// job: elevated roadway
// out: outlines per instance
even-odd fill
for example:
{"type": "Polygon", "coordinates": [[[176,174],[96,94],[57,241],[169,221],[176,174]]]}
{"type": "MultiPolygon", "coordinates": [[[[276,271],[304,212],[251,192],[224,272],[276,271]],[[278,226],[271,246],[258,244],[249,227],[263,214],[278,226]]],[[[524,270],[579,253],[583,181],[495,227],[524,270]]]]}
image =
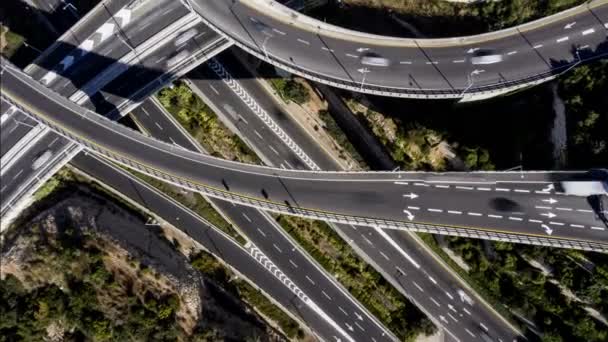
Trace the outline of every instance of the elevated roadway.
{"type": "Polygon", "coordinates": [[[272,0],[213,1],[201,0],[187,0],[191,7],[212,27],[232,40],[241,48],[279,67],[315,81],[351,90],[387,96],[422,98],[459,98],[469,100],[490,97],[549,80],[581,63],[606,56],[608,52],[607,34],[608,30],[608,0],[590,1],[573,9],[517,27],[481,35],[443,39],[406,39],[366,34],[333,26],[298,13],[272,0]],[[488,49],[503,56],[503,62],[487,65],[473,65],[471,61],[472,54],[481,49],[488,49]],[[370,63],[366,56],[381,57],[383,63],[370,63]]]}
{"type": "Polygon", "coordinates": [[[3,96],[13,104],[33,115],[59,133],[82,144],[85,148],[145,173],[192,190],[202,191],[211,196],[258,208],[336,222],[464,236],[603,251],[607,250],[608,237],[605,225],[593,213],[585,212],[591,207],[584,198],[564,195],[556,191],[559,181],[583,177],[583,173],[570,172],[462,173],[370,172],[352,173],[293,171],[240,164],[194,153],[144,136],[85,109],[50,91],[3,60],[3,96]],[[562,213],[557,213],[557,206],[542,208],[552,197],[559,202],[560,208],[570,208],[562,213]]]}

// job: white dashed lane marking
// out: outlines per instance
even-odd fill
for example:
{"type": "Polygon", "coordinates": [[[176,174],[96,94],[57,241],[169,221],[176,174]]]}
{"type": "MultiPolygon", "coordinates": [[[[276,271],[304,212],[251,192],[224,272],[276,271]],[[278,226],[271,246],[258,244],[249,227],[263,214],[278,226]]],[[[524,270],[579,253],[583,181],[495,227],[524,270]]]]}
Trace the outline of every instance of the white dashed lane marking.
{"type": "Polygon", "coordinates": [[[410,65],[413,63],[410,61],[401,61],[398,63],[403,64],[410,65]]]}
{"type": "Polygon", "coordinates": [[[538,44],[532,47],[535,49],[538,49],[544,46],[542,44],[538,44]]]}
{"type": "Polygon", "coordinates": [[[495,218],[502,218],[504,217],[500,215],[488,214],[488,217],[495,218]]]}
{"type": "Polygon", "coordinates": [[[457,214],[459,215],[463,213],[460,211],[448,210],[447,212],[451,214],[457,214]]]}
{"type": "Polygon", "coordinates": [[[482,216],[482,215],[481,213],[471,212],[466,213],[471,216],[482,216]]]}
{"type": "Polygon", "coordinates": [[[418,210],[421,208],[413,206],[408,206],[407,208],[411,210],[418,210]]]}
{"type": "Polygon", "coordinates": [[[429,298],[435,305],[439,307],[441,306],[439,302],[436,301],[433,297],[429,297],[429,298]]]}
{"type": "Polygon", "coordinates": [[[591,229],[598,230],[602,230],[602,231],[606,229],[603,227],[601,227],[591,226],[591,229]]]}
{"type": "Polygon", "coordinates": [[[442,212],[444,211],[440,209],[428,208],[427,210],[431,212],[442,212]]]}
{"type": "Polygon", "coordinates": [[[332,300],[332,298],[326,293],[322,290],[322,294],[329,300],[332,300]]]}
{"type": "Polygon", "coordinates": [[[585,30],[582,32],[582,35],[586,35],[594,33],[596,31],[592,28],[585,30]]]}
{"type": "Polygon", "coordinates": [[[310,45],[311,44],[307,41],[302,39],[297,39],[297,41],[301,43],[306,45],[310,45]]]}
{"type": "Polygon", "coordinates": [[[555,41],[558,43],[559,43],[569,40],[569,37],[567,36],[559,38],[555,41]]]}
{"type": "Polygon", "coordinates": [[[524,220],[523,219],[518,217],[509,217],[509,220],[520,221],[524,220]]]}
{"type": "Polygon", "coordinates": [[[413,281],[412,284],[413,282],[413,284],[419,291],[424,292],[423,288],[417,284],[417,283],[413,281]]]}
{"type": "Polygon", "coordinates": [[[558,222],[550,221],[549,224],[554,225],[563,226],[564,224],[565,223],[558,222]]]}

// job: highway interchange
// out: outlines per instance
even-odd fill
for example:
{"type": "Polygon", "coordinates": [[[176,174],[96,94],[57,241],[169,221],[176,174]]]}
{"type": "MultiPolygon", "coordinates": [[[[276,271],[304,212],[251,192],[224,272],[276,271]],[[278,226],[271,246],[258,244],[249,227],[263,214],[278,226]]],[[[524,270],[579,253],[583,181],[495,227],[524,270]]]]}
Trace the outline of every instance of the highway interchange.
{"type": "MultiPolygon", "coordinates": [[[[424,218],[429,217],[437,223],[449,225],[454,224],[456,216],[452,217],[449,215],[463,215],[460,217],[470,216],[463,220],[465,224],[470,222],[470,219],[477,219],[484,220],[495,226],[494,218],[496,220],[502,219],[506,222],[513,221],[522,225],[530,222],[529,226],[524,228],[523,231],[535,229],[542,233],[543,228],[538,227],[533,223],[541,223],[529,220],[542,221],[541,225],[555,223],[552,227],[561,234],[569,235],[569,232],[562,232],[568,228],[588,229],[589,232],[582,233],[579,231],[571,233],[573,237],[578,237],[582,234],[589,234],[593,240],[605,241],[606,235],[601,233],[604,227],[597,225],[597,220],[591,218],[589,214],[589,205],[585,202],[570,196],[564,196],[555,192],[555,189],[547,188],[561,177],[568,177],[573,176],[568,174],[526,174],[525,177],[533,179],[534,183],[521,182],[518,178],[522,176],[518,174],[513,174],[505,175],[503,181],[516,181],[516,186],[509,183],[495,185],[492,181],[479,183],[468,178],[465,185],[456,185],[451,178],[449,182],[436,183],[436,179],[431,179],[431,182],[424,182],[425,177],[415,174],[408,175],[414,177],[413,179],[403,178],[402,174],[395,173],[390,175],[391,180],[385,184],[394,189],[400,189],[394,192],[393,199],[400,204],[398,220],[404,220],[409,214],[424,218]],[[467,205],[463,208],[448,207],[443,205],[437,205],[437,201],[430,201],[430,203],[426,203],[426,198],[437,197],[437,193],[441,197],[445,195],[444,189],[448,189],[457,194],[453,197],[459,199],[468,194],[470,194],[467,205]],[[514,198],[517,205],[524,209],[525,216],[519,211],[512,210],[512,203],[507,203],[510,211],[515,216],[508,216],[502,212],[505,203],[499,202],[495,205],[491,205],[492,199],[496,197],[497,193],[509,192],[507,196],[500,196],[503,197],[514,198]],[[567,216],[569,221],[563,222],[557,221],[557,217],[553,217],[543,216],[544,213],[557,215],[561,211],[566,212],[565,216],[567,216]],[[473,207],[477,208],[485,206],[490,209],[486,212],[482,213],[475,211],[469,211],[465,209],[473,207]],[[581,228],[580,220],[590,223],[581,228]],[[407,199],[411,199],[416,201],[415,205],[411,205],[407,199]],[[440,214],[444,214],[446,219],[437,218],[440,214]],[[548,220],[556,218],[553,222],[548,220]],[[500,218],[493,216],[503,216],[500,218]],[[451,188],[445,188],[446,185],[451,188]],[[554,201],[562,201],[560,202],[552,202],[554,201]],[[414,193],[416,197],[412,196],[414,193]]],[[[138,77],[145,73],[143,70],[155,70],[155,63],[141,63],[147,67],[142,69],[131,68],[118,77],[115,82],[110,82],[105,85],[106,89],[102,88],[103,100],[101,103],[95,101],[97,96],[91,97],[85,101],[87,107],[92,108],[102,108],[105,110],[96,110],[103,112],[108,112],[114,108],[120,107],[119,105],[123,99],[128,98],[130,94],[121,91],[120,87],[128,80],[139,80],[138,77]]],[[[264,136],[273,141],[273,151],[267,147],[271,145],[256,144],[260,150],[266,147],[266,151],[271,151],[272,153],[263,153],[266,160],[272,160],[270,164],[279,167],[289,168],[294,166],[298,169],[305,170],[311,165],[307,160],[303,160],[301,155],[295,154],[293,148],[288,148],[284,146],[285,141],[271,134],[273,130],[269,130],[264,136]]],[[[402,253],[393,251],[392,253],[387,251],[394,249],[387,245],[387,241],[383,242],[382,236],[366,237],[363,234],[368,233],[375,234],[375,231],[365,227],[359,228],[368,230],[364,233],[356,233],[358,228],[341,225],[343,232],[349,230],[352,232],[346,234],[357,238],[350,241],[356,246],[363,246],[373,240],[372,245],[376,242],[378,250],[383,251],[384,255],[374,251],[376,255],[370,259],[375,262],[383,258],[385,264],[391,264],[391,260],[399,260],[409,267],[416,266],[410,262],[406,263],[403,255],[399,256],[402,253]],[[380,247],[383,243],[388,247],[380,247]]],[[[106,69],[110,65],[111,61],[119,59],[131,50],[121,39],[112,39],[113,43],[118,46],[116,55],[107,57],[107,59],[94,56],[98,58],[91,59],[92,69],[83,68],[82,75],[82,84],[88,83],[89,80],[106,69]],[[98,60],[99,66],[95,67],[95,60],[98,60]]],[[[335,163],[332,166],[331,159],[324,155],[315,144],[307,144],[305,136],[293,129],[290,125],[283,123],[282,127],[295,142],[304,147],[308,147],[307,153],[312,157],[308,161],[313,160],[324,169],[336,169],[335,163]]],[[[438,289],[449,289],[453,291],[457,290],[452,279],[451,281],[449,275],[443,275],[449,280],[443,280],[437,275],[442,273],[440,265],[430,266],[436,270],[429,270],[425,277],[419,275],[415,284],[425,281],[424,288],[433,287],[434,282],[438,289]]],[[[481,309],[483,319],[476,321],[475,316],[469,319],[472,323],[469,326],[478,328],[475,323],[479,321],[485,322],[486,321],[492,322],[486,324],[494,324],[491,328],[494,333],[498,336],[509,338],[508,335],[514,332],[499,322],[495,323],[496,317],[495,317],[481,309]]],[[[418,247],[414,247],[415,242],[409,241],[403,241],[404,237],[399,232],[393,231],[388,231],[389,235],[400,244],[411,247],[407,252],[415,256],[418,255],[418,260],[428,258],[422,250],[418,247]]],[[[254,113],[248,113],[247,108],[243,106],[237,98],[229,102],[234,109],[241,114],[239,121],[237,116],[234,125],[243,126],[243,120],[253,123],[256,118],[254,113]]],[[[20,113],[18,112],[10,115],[10,119],[3,120],[3,132],[5,131],[4,124],[11,125],[10,129],[17,127],[22,130],[21,136],[27,133],[20,122],[25,123],[31,122],[20,113]],[[12,120],[16,118],[23,118],[23,120],[12,120]]],[[[265,248],[266,254],[270,255],[268,251],[274,249],[276,254],[276,248],[267,241],[278,243],[284,243],[289,244],[289,242],[283,241],[278,233],[279,230],[275,228],[275,232],[271,239],[267,239],[266,246],[261,239],[262,235],[258,236],[261,248],[265,248]]],[[[236,217],[240,216],[239,227],[245,227],[253,223],[246,218],[256,217],[260,215],[255,209],[239,209],[246,214],[232,215],[236,217]]],[[[153,136],[162,139],[168,137],[172,137],[176,142],[172,145],[188,146],[184,136],[177,133],[172,133],[165,136],[156,132],[153,136]]],[[[40,140],[42,146],[50,146],[52,148],[54,144],[61,142],[67,145],[67,141],[52,134],[51,137],[45,137],[40,140]]],[[[35,156],[38,152],[34,149],[29,151],[21,157],[25,166],[20,169],[28,171],[28,164],[35,156]]],[[[158,114],[158,110],[150,110],[154,105],[150,103],[146,102],[143,107],[142,112],[148,108],[147,112],[150,113],[157,118],[156,123],[161,122],[163,114],[158,114]]],[[[69,89],[65,92],[52,88],[68,97],[70,91],[74,92],[80,87],[75,87],[73,83],[69,81],[63,83],[63,87],[69,89]]],[[[452,337],[458,336],[462,337],[469,333],[461,327],[467,327],[462,323],[456,324],[458,331],[452,337]]],[[[216,91],[224,88],[223,92],[229,93],[231,90],[219,82],[213,85],[216,91]]],[[[416,291],[424,291],[417,288],[414,283],[410,283],[406,291],[412,295],[416,291]]],[[[11,167],[8,172],[14,172],[10,175],[11,179],[18,178],[21,174],[16,175],[21,170],[11,167]]],[[[430,307],[435,304],[431,300],[432,297],[424,297],[427,304],[421,303],[423,306],[430,307]]],[[[378,331],[381,335],[382,327],[374,327],[374,322],[366,323],[371,324],[371,328],[367,327],[370,331],[378,331]]],[[[448,317],[433,312],[432,316],[443,325],[448,323],[442,321],[438,316],[448,317]]],[[[206,96],[213,98],[215,92],[211,87],[207,87],[206,96]]],[[[286,260],[282,260],[285,264],[281,265],[280,269],[284,270],[294,266],[288,265],[286,260]]],[[[148,60],[155,58],[161,62],[160,58],[166,59],[172,56],[158,56],[149,57],[148,60]]],[[[160,129],[157,125],[157,130],[166,130],[170,123],[164,122],[160,129]]],[[[363,248],[363,253],[369,256],[373,254],[369,248],[363,248]]],[[[459,203],[455,200],[448,197],[445,202],[446,204],[459,203]]],[[[371,192],[364,189],[363,195],[359,194],[356,196],[371,196],[371,192]]],[[[254,190],[247,194],[260,197],[260,193],[254,190]]],[[[151,71],[150,75],[151,79],[158,76],[158,72],[151,71]]],[[[109,53],[117,47],[112,46],[104,48],[109,53]]],[[[309,263],[304,256],[300,256],[304,260],[298,262],[302,264],[307,264],[309,263]]],[[[262,102],[265,100],[259,95],[255,97],[258,102],[262,102]]],[[[132,34],[136,35],[137,30],[133,29],[132,33],[126,34],[130,39],[132,34]]],[[[341,296],[338,289],[337,295],[328,295],[332,298],[337,298],[341,296]]],[[[231,188],[235,185],[232,180],[228,182],[225,179],[224,182],[229,183],[231,188]]],[[[415,296],[415,301],[419,303],[422,296],[415,296]]],[[[448,303],[451,297],[446,296],[442,299],[448,303]]],[[[145,25],[138,21],[135,27],[141,27],[145,25]]],[[[225,187],[221,182],[216,183],[218,188],[225,187]]],[[[268,128],[261,126],[260,125],[258,131],[260,132],[268,128]]],[[[438,311],[444,311],[442,304],[436,306],[443,309],[434,309],[438,311]]],[[[7,111],[5,102],[3,104],[3,114],[7,111]]],[[[43,72],[35,78],[42,78],[46,73],[43,72]]],[[[347,303],[342,305],[347,306],[350,299],[341,299],[347,303]]],[[[103,44],[94,48],[104,50],[103,44]]],[[[379,268],[389,270],[390,266],[383,266],[379,268]]],[[[149,37],[143,37],[139,42],[140,44],[149,37]]],[[[333,312],[331,317],[338,317],[337,312],[333,312]]],[[[14,135],[10,134],[8,139],[16,139],[14,135]]],[[[397,268],[394,272],[399,277],[401,277],[397,268]]],[[[206,27],[200,27],[201,32],[205,32],[206,27]]],[[[213,102],[218,103],[223,103],[216,98],[213,102]]],[[[229,109],[227,117],[233,117],[229,109]]],[[[225,208],[234,206],[231,204],[225,204],[225,208]]],[[[7,173],[7,176],[2,176],[3,181],[9,177],[7,173]]],[[[289,200],[293,199],[284,194],[283,196],[289,200]]],[[[345,197],[337,197],[336,200],[343,200],[345,197]]],[[[348,326],[354,326],[351,324],[344,326],[348,332],[348,326]]],[[[323,336],[330,336],[328,332],[324,332],[323,336]]],[[[249,87],[251,93],[257,92],[250,87],[249,87]]],[[[148,126],[149,131],[153,131],[152,126],[148,126]]],[[[409,270],[402,274],[411,274],[409,270]]],[[[374,181],[374,188],[379,183],[374,181]]],[[[438,296],[435,300],[443,301],[438,296]]],[[[145,85],[146,81],[142,81],[141,85],[145,85]]],[[[150,123],[148,119],[141,121],[150,123]]],[[[250,141],[255,141],[252,135],[250,141]]],[[[165,47],[172,47],[168,43],[165,47]]],[[[268,103],[263,107],[268,108],[268,103]]],[[[474,176],[479,179],[479,174],[474,176]]],[[[510,230],[512,225],[507,225],[510,230]]],[[[9,118],[9,116],[3,116],[3,118],[9,118]]],[[[246,133],[244,129],[240,133],[246,133]]],[[[256,133],[247,132],[250,135],[256,133]]],[[[18,130],[14,128],[13,133],[18,130]]],[[[194,43],[195,46],[201,43],[194,43]]],[[[3,191],[8,190],[3,187],[3,191]]],[[[274,260],[281,259],[275,257],[274,260]]],[[[327,291],[337,291],[335,289],[327,291]]],[[[442,174],[441,178],[446,177],[442,174]]],[[[171,10],[177,12],[180,10],[171,10]]],[[[204,85],[199,88],[206,87],[204,85]]],[[[342,206],[339,210],[343,210],[342,206]]],[[[328,288],[332,288],[331,284],[328,288]]],[[[304,291],[309,293],[312,291],[304,291]]],[[[443,304],[447,308],[447,304],[443,304]]],[[[96,27],[93,24],[92,28],[96,27]]],[[[74,74],[79,76],[79,73],[74,74]]],[[[139,115],[140,119],[143,116],[139,115]]],[[[297,201],[300,202],[300,197],[297,201]]],[[[167,215],[167,220],[170,220],[167,215]]],[[[455,295],[452,292],[451,296],[455,295]]],[[[345,195],[349,197],[352,195],[345,195]]],[[[394,202],[392,200],[387,202],[394,202]]],[[[419,273],[423,275],[426,273],[419,273]]],[[[274,197],[274,191],[272,191],[274,197]]],[[[330,199],[329,201],[335,201],[330,199]]],[[[478,314],[474,312],[474,315],[478,314]]],[[[376,208],[371,209],[376,210],[376,208]]]]}

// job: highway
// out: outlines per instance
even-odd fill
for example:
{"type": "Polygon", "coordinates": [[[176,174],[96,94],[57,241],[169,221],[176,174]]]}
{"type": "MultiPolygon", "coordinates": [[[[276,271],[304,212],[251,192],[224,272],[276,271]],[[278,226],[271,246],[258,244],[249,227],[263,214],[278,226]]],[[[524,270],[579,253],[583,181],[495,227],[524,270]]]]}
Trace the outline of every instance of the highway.
{"type": "MultiPolygon", "coordinates": [[[[288,236],[268,214],[253,208],[238,206],[228,202],[211,199],[212,205],[216,208],[232,223],[258,248],[271,260],[326,313],[336,321],[347,333],[354,334],[355,340],[369,340],[373,337],[376,341],[383,341],[395,339],[391,332],[381,324],[329,275],[288,236]],[[355,331],[351,332],[349,327],[356,327],[355,331]]],[[[156,101],[148,100],[133,112],[138,124],[146,132],[157,139],[176,144],[193,151],[199,151],[206,153],[196,142],[191,141],[188,135],[164,110],[156,101]]]]}
{"type": "Polygon", "coordinates": [[[604,251],[608,238],[605,225],[593,214],[585,198],[565,195],[559,192],[558,181],[582,176],[581,172],[511,172],[445,173],[441,174],[417,172],[361,172],[355,173],[295,171],[240,164],[194,153],[147,137],[83,109],[36,83],[8,64],[3,63],[3,95],[44,121],[53,128],[71,136],[89,148],[124,163],[137,163],[137,167],[157,177],[166,177],[186,188],[204,191],[212,197],[224,197],[241,204],[288,213],[320,218],[336,222],[349,222],[364,225],[379,225],[386,228],[403,228],[448,234],[475,236],[484,232],[487,238],[501,239],[516,236],[522,237],[520,242],[537,243],[551,239],[567,247],[590,248],[604,251]],[[552,199],[558,205],[547,205],[552,199]],[[434,230],[433,225],[443,227],[434,230]],[[579,245],[578,241],[588,246],[579,245]]]}
{"type": "MultiPolygon", "coordinates": [[[[199,243],[208,251],[248,279],[274,300],[289,310],[295,316],[300,318],[317,336],[326,341],[336,341],[336,337],[348,342],[348,337],[341,334],[319,314],[312,309],[299,297],[294,292],[293,285],[276,266],[268,270],[268,259],[254,252],[256,246],[243,247],[201,218],[175,201],[151,187],[146,185],[133,176],[94,157],[79,154],[72,162],[74,166],[90,175],[155,215],[179,229],[199,243]],[[280,280],[278,274],[283,274],[280,280]]],[[[356,339],[350,341],[365,341],[364,335],[359,332],[351,332],[356,339]]],[[[318,291],[312,288],[312,292],[303,290],[305,297],[318,291]]]]}
{"type": "MultiPolygon", "coordinates": [[[[420,307],[425,313],[446,330],[445,341],[473,341],[478,339],[477,332],[480,328],[480,323],[487,328],[490,336],[511,342],[518,335],[499,316],[481,302],[472,292],[465,289],[461,282],[434,259],[430,252],[426,250],[407,233],[391,230],[383,232],[353,225],[335,224],[333,227],[341,237],[398,289],[420,307]],[[470,306],[461,299],[459,293],[463,293],[470,298],[476,303],[470,306]]],[[[270,120],[280,126],[304,151],[323,170],[339,170],[337,163],[324,152],[315,139],[306,133],[265,91],[258,80],[229,53],[224,53],[187,75],[191,83],[203,93],[207,101],[224,120],[229,120],[242,138],[254,143],[254,148],[263,160],[269,160],[271,166],[286,165],[285,160],[300,159],[271,129],[270,120]],[[233,79],[228,75],[240,75],[240,80],[233,79]],[[264,112],[271,120],[266,119],[260,112],[264,112]],[[230,113],[235,111],[240,116],[235,116],[230,113]],[[263,132],[258,136],[255,131],[263,132]],[[230,104],[229,110],[225,105],[230,104]]],[[[161,112],[148,111],[148,116],[137,115],[140,120],[161,121],[161,112]]],[[[157,137],[162,136],[163,132],[158,131],[151,135],[157,137]]],[[[150,124],[150,131],[155,128],[150,124]]]]}
{"type": "Polygon", "coordinates": [[[433,98],[439,97],[462,98],[464,93],[481,95],[486,91],[498,92],[513,86],[556,75],[582,62],[606,56],[608,49],[606,34],[608,30],[608,5],[606,0],[591,1],[577,8],[510,29],[475,36],[437,39],[404,39],[366,34],[333,26],[290,10],[274,1],[264,0],[245,0],[234,2],[215,0],[189,0],[189,4],[210,25],[233,39],[238,46],[282,68],[319,82],[352,90],[390,96],[433,98]],[[503,56],[502,62],[485,65],[472,65],[471,57],[478,49],[488,49],[503,56]],[[365,56],[383,58],[382,64],[366,62],[365,56]]]}
{"type": "MultiPolygon", "coordinates": [[[[48,80],[47,85],[64,96],[70,96],[72,100],[94,108],[87,94],[73,88],[73,84],[79,84],[93,93],[102,86],[104,90],[112,86],[109,82],[114,78],[124,76],[120,81],[132,85],[129,93],[113,91],[117,94],[121,94],[120,101],[116,100],[114,105],[101,112],[116,118],[121,117],[114,111],[110,112],[110,108],[124,110],[126,106],[138,105],[134,93],[141,97],[152,92],[164,83],[195,66],[190,61],[191,57],[198,58],[195,63],[203,62],[200,53],[212,48],[214,43],[222,39],[191,16],[187,18],[182,15],[188,13],[180,3],[164,1],[173,5],[164,11],[170,13],[181,13],[182,18],[168,25],[167,18],[161,16],[141,17],[141,13],[148,14],[145,6],[139,6],[128,16],[130,25],[125,25],[123,32],[133,32],[135,38],[131,41],[143,43],[135,47],[139,50],[136,56],[138,62],[142,63],[145,67],[134,66],[129,68],[126,60],[119,54],[134,55],[133,51],[125,47],[124,40],[106,38],[102,40],[98,39],[100,28],[79,23],[73,31],[81,37],[87,37],[81,30],[89,30],[89,40],[94,40],[91,52],[85,55],[94,57],[88,63],[87,68],[78,68],[84,61],[79,59],[69,77],[63,78],[61,72],[48,80]],[[198,30],[198,36],[176,47],[175,41],[181,33],[189,27],[198,30]],[[185,53],[184,58],[177,60],[171,65],[167,65],[166,61],[175,50],[185,53]],[[98,49],[106,49],[109,56],[98,55],[98,49]],[[180,23],[191,22],[195,23],[181,28],[180,23]],[[154,27],[158,30],[141,30],[150,26],[154,27]]],[[[13,167],[20,172],[15,179],[5,179],[1,190],[3,212],[7,203],[15,203],[23,193],[23,189],[30,189],[31,182],[36,182],[35,173],[30,167],[31,160],[21,159],[13,167]]],[[[14,145],[14,141],[27,140],[29,129],[22,125],[9,134],[3,124],[2,131],[3,139],[12,142],[7,147],[18,146],[17,158],[27,150],[30,156],[42,154],[48,147],[40,143],[28,142],[23,147],[14,145]]],[[[56,60],[62,61],[73,55],[78,56],[80,49],[72,50],[64,48],[72,44],[56,44],[42,55],[48,56],[53,55],[56,60]]],[[[68,161],[63,152],[68,150],[68,142],[61,138],[50,150],[54,153],[51,162],[59,166],[68,161]]],[[[51,74],[35,65],[27,69],[34,78],[43,79],[51,74]]],[[[107,19],[101,27],[107,27],[115,20],[107,19]]],[[[76,35],[67,33],[60,41],[67,40],[76,35]]],[[[45,65],[46,59],[40,57],[36,64],[45,65]]],[[[114,12],[125,11],[119,7],[114,6],[114,12]]],[[[101,96],[97,96],[98,102],[106,103],[101,96]]],[[[219,51],[224,47],[219,45],[215,49],[219,51]]],[[[44,176],[36,178],[44,181],[44,176]]],[[[94,18],[105,16],[97,14],[94,18]]],[[[66,74],[72,70],[68,68],[66,74]]]]}

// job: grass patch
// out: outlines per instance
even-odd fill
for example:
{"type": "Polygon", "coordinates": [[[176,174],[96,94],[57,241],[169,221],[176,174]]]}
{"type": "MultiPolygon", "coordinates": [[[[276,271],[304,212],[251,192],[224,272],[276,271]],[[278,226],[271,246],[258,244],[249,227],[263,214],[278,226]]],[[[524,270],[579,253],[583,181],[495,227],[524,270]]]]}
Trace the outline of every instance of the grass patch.
{"type": "Polygon", "coordinates": [[[328,133],[337,143],[340,147],[339,156],[341,159],[345,159],[344,153],[346,152],[348,154],[356,161],[361,168],[365,169],[367,166],[363,158],[348,139],[346,135],[339,126],[331,115],[329,111],[325,110],[319,110],[319,118],[324,122],[324,128],[328,133]]]}
{"type": "Polygon", "coordinates": [[[24,37],[21,36],[11,31],[6,26],[0,25],[0,38],[1,36],[0,44],[1,50],[0,52],[5,58],[10,59],[14,54],[22,45],[24,42],[24,37]]]}
{"type": "Polygon", "coordinates": [[[278,216],[276,220],[327,272],[331,274],[368,310],[374,315],[391,331],[404,341],[412,341],[422,333],[429,335],[434,333],[436,329],[430,320],[389,283],[371,266],[358,257],[348,244],[344,242],[334,230],[324,222],[285,216],[278,216]]]}
{"type": "Polygon", "coordinates": [[[310,100],[310,95],[306,87],[292,78],[293,77],[287,78],[272,78],[268,80],[273,88],[279,95],[284,101],[290,101],[300,105],[304,104],[310,100]]]}
{"type": "Polygon", "coordinates": [[[171,87],[165,88],[158,93],[158,99],[163,106],[211,155],[229,160],[252,164],[261,164],[261,160],[255,154],[237,135],[233,133],[219,120],[217,116],[200,98],[196,96],[188,86],[181,82],[177,82],[171,87]]]}

